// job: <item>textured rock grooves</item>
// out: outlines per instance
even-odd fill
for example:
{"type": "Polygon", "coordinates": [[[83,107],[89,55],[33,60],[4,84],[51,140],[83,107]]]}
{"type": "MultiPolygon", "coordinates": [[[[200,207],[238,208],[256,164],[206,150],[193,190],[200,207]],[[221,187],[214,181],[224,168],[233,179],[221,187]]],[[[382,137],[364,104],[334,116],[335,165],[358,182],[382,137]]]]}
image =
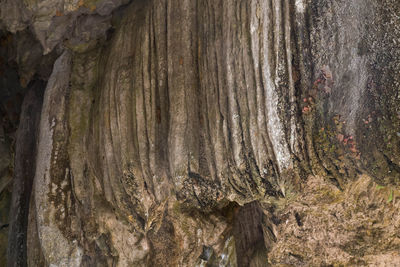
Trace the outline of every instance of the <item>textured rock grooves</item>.
{"type": "MultiPolygon", "coordinates": [[[[215,201],[218,196],[206,195],[202,187],[210,182],[221,187],[216,189],[232,200],[243,202],[260,195],[265,195],[266,188],[272,190],[271,182],[276,184],[281,172],[290,166],[290,155],[284,132],[284,126],[279,118],[278,99],[278,86],[274,82],[288,80],[281,76],[287,73],[285,67],[278,73],[278,66],[285,66],[284,41],[278,42],[278,47],[268,47],[269,43],[261,40],[262,50],[257,42],[252,58],[248,32],[249,24],[240,23],[233,18],[244,20],[251,15],[243,3],[225,5],[217,2],[196,9],[195,2],[190,1],[177,4],[170,2],[166,5],[162,3],[135,3],[131,14],[138,14],[124,20],[110,48],[112,56],[105,62],[104,81],[97,103],[102,108],[93,123],[93,134],[99,137],[93,145],[104,158],[94,160],[95,169],[102,169],[103,185],[110,184],[110,189],[105,189],[106,199],[122,204],[122,199],[114,191],[119,192],[125,181],[113,181],[109,174],[126,176],[131,173],[142,187],[147,184],[149,197],[162,201],[166,196],[155,196],[153,192],[161,192],[165,190],[154,189],[154,178],[161,180],[162,185],[167,178],[171,179],[178,194],[196,194],[196,205],[201,206],[203,201],[215,201]],[[198,192],[186,192],[185,182],[199,179],[198,192]],[[270,55],[261,54],[259,50],[276,52],[270,55]],[[257,68],[245,70],[254,61],[257,68]],[[185,25],[179,25],[182,20],[186,21],[185,25]],[[201,29],[207,26],[215,29],[201,29]]],[[[290,88],[283,85],[279,87],[281,95],[289,94],[290,88]]],[[[271,30],[266,20],[265,25],[256,28],[266,33],[271,30]]]]}
{"type": "MultiPolygon", "coordinates": [[[[229,234],[229,218],[222,215],[229,201],[243,204],[271,196],[285,195],[286,184],[295,184],[292,157],[298,157],[293,153],[302,153],[297,142],[297,108],[295,98],[292,64],[290,7],[288,1],[230,1],[136,1],[127,10],[109,46],[86,53],[73,55],[71,61],[66,61],[67,53],[57,61],[47,87],[42,122],[38,169],[36,184],[36,205],[39,234],[44,254],[52,261],[61,265],[82,262],[90,265],[100,261],[94,257],[97,250],[122,266],[138,262],[153,261],[162,265],[193,265],[198,259],[203,245],[223,248],[224,243],[229,234]],[[193,209],[198,213],[204,213],[204,221],[199,221],[184,211],[193,209]],[[138,247],[138,255],[126,247],[126,242],[138,247]],[[61,230],[62,236],[54,243],[54,233],[61,230]],[[198,229],[200,236],[189,234],[192,229],[198,229]],[[217,232],[225,232],[226,237],[219,240],[217,232]],[[218,230],[207,228],[208,224],[218,225],[218,230]],[[112,239],[99,244],[99,238],[112,239]],[[67,118],[69,125],[67,129],[63,118],[67,118]],[[190,231],[183,221],[188,220],[190,231]],[[179,220],[175,216],[188,217],[179,220]],[[61,249],[60,244],[70,249],[61,249]],[[158,232],[161,238],[151,232],[158,232]],[[69,80],[70,88],[66,89],[69,80]]],[[[237,252],[247,254],[245,243],[237,252]]],[[[242,225],[236,226],[243,230],[254,227],[242,225]]],[[[248,239],[242,233],[237,238],[248,239]]]]}
{"type": "MultiPolygon", "coordinates": [[[[112,21],[115,33],[107,35],[112,10],[126,1],[112,1],[96,2],[99,11],[81,8],[87,1],[79,1],[79,6],[66,8],[64,16],[52,7],[59,18],[33,22],[35,34],[46,53],[58,55],[47,83],[43,103],[35,168],[21,158],[35,150],[33,140],[24,135],[25,123],[33,128],[34,122],[22,116],[17,146],[13,219],[23,217],[20,223],[13,222],[11,236],[24,229],[28,219],[28,265],[71,266],[266,266],[267,262],[276,264],[313,265],[312,253],[299,255],[284,245],[300,229],[309,229],[308,222],[329,223],[321,219],[322,202],[338,213],[338,218],[347,218],[336,204],[350,194],[347,190],[363,186],[375,195],[380,193],[371,189],[376,183],[397,188],[399,179],[400,140],[399,77],[398,47],[400,3],[396,0],[351,0],[347,1],[265,0],[136,0],[114,14],[112,21]],[[21,182],[35,169],[35,179],[28,217],[29,181],[21,182]],[[373,177],[368,182],[352,184],[363,172],[373,177]],[[97,26],[86,39],[78,34],[93,24],[97,26]],[[311,213],[308,203],[321,208],[321,213],[311,213]],[[309,198],[299,199],[305,191],[309,198]],[[51,27],[39,31],[48,22],[51,27]],[[73,33],[67,32],[73,23],[73,33]]],[[[333,248],[343,252],[344,265],[362,255],[350,246],[338,246],[333,248]]],[[[23,11],[14,20],[4,20],[10,31],[15,31],[36,17],[22,19],[23,11]]],[[[304,234],[323,243],[330,236],[314,234],[312,228],[304,234]]],[[[336,244],[325,242],[321,249],[328,251],[336,244]]],[[[330,257],[326,262],[322,255],[319,264],[335,264],[330,257]]],[[[26,257],[10,250],[9,257],[26,257]]],[[[21,241],[11,238],[10,249],[21,241]]],[[[316,245],[303,240],[305,249],[316,245]]],[[[9,0],[2,5],[14,5],[9,0]]],[[[325,227],[315,228],[322,233],[325,227]]]]}
{"type": "Polygon", "coordinates": [[[8,238],[8,266],[22,266],[26,265],[27,257],[27,250],[26,243],[27,237],[28,215],[33,182],[35,173],[36,147],[38,128],[43,97],[44,86],[43,82],[35,82],[30,87],[30,89],[23,102],[21,114],[22,119],[19,123],[17,138],[15,162],[15,168],[13,186],[13,196],[11,204],[9,219],[10,225],[10,234],[8,238]]]}

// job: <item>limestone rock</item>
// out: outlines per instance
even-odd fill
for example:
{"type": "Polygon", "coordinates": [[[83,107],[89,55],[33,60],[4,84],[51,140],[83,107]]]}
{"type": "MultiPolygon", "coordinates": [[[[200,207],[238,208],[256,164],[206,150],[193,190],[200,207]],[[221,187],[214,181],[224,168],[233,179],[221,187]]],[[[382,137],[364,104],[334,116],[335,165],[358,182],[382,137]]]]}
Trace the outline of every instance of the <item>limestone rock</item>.
{"type": "MultiPolygon", "coordinates": [[[[399,262],[398,209],[400,166],[400,85],[399,70],[400,3],[396,0],[230,0],[181,0],[90,1],[92,0],[0,2],[2,28],[12,33],[16,47],[4,46],[3,53],[7,58],[8,84],[14,84],[20,77],[28,85],[37,80],[46,80],[46,87],[40,125],[33,195],[30,202],[27,244],[40,244],[40,250],[28,248],[28,261],[32,266],[39,263],[51,266],[262,266],[389,265],[399,262]]],[[[13,90],[1,89],[0,93],[19,90],[17,85],[13,90]]]]}

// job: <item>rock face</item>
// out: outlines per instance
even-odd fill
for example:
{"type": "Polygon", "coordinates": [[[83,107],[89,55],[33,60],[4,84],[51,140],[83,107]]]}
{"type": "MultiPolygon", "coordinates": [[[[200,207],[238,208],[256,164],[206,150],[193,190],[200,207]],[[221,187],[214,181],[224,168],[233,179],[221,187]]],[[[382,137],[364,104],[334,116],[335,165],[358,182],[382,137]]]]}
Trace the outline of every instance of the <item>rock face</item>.
{"type": "Polygon", "coordinates": [[[27,257],[27,252],[26,245],[27,235],[28,217],[32,187],[35,174],[36,148],[37,135],[43,96],[43,86],[42,82],[35,82],[27,93],[22,104],[21,117],[17,133],[16,140],[15,151],[14,178],[12,192],[12,197],[9,221],[11,234],[8,241],[8,258],[9,266],[22,266],[26,263],[27,257]]]}
{"type": "MultiPolygon", "coordinates": [[[[8,266],[253,266],[391,265],[400,263],[398,225],[400,162],[400,48],[400,3],[396,0],[268,0],[197,0],[73,1],[1,1],[2,51],[8,76],[3,81],[14,81],[17,72],[21,86],[11,90],[5,85],[1,92],[21,90],[27,100],[39,82],[45,87],[42,109],[35,107],[32,112],[41,117],[38,134],[17,134],[12,206],[17,212],[12,213],[9,239],[8,266]],[[17,237],[22,240],[18,250],[13,249],[17,237]],[[35,173],[32,188],[30,175],[27,169],[35,173]],[[13,258],[25,259],[17,265],[13,258]],[[20,155],[18,147],[25,149],[20,155]]],[[[28,114],[23,107],[18,130],[23,133],[28,114]]]]}

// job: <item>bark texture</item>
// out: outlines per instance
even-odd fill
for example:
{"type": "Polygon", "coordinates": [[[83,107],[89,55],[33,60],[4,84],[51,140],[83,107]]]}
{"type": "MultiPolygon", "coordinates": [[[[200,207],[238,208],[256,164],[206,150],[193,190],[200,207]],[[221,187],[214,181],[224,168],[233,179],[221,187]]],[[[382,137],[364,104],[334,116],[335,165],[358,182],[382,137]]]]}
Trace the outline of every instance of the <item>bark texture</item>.
{"type": "MultiPolygon", "coordinates": [[[[29,221],[28,244],[40,244],[40,250],[28,245],[28,265],[74,266],[297,266],[398,264],[400,260],[398,228],[400,161],[400,48],[400,3],[396,0],[230,0],[181,0],[91,1],[2,1],[1,17],[4,29],[22,35],[15,42],[29,35],[26,25],[31,25],[39,47],[27,57],[18,57],[24,49],[15,50],[18,71],[24,82],[34,79],[47,80],[41,116],[34,184],[29,213],[25,209],[24,222],[29,221]],[[39,69],[55,59],[50,76],[39,69]],[[15,16],[4,13],[6,9],[15,11],[15,16]],[[47,54],[38,60],[33,61],[40,53],[47,54]]],[[[24,167],[17,153],[14,178],[24,167]]],[[[21,187],[24,183],[14,179],[14,183],[21,187]]]]}

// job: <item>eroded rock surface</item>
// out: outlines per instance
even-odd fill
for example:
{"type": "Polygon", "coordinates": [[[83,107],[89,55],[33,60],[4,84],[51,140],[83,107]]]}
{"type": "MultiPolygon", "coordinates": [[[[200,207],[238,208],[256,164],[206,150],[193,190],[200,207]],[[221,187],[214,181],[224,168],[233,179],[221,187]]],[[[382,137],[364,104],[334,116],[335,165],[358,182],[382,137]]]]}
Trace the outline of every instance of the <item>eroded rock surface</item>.
{"type": "Polygon", "coordinates": [[[398,211],[400,167],[400,89],[399,70],[400,3],[395,0],[329,0],[214,1],[194,0],[75,1],[49,1],[4,1],[0,3],[4,45],[8,75],[18,75],[22,90],[37,80],[47,81],[40,124],[34,186],[30,200],[27,251],[29,265],[70,266],[256,266],[389,265],[399,262],[398,211]]]}
{"type": "Polygon", "coordinates": [[[294,266],[320,266],[328,264],[350,266],[397,266],[400,262],[400,255],[399,250],[400,238],[397,233],[399,225],[398,202],[399,196],[398,187],[390,186],[378,186],[370,177],[362,175],[355,182],[347,184],[343,191],[328,183],[321,177],[309,177],[303,193],[292,197],[277,216],[282,219],[275,230],[277,234],[277,242],[268,256],[273,265],[286,264],[294,266]]]}

